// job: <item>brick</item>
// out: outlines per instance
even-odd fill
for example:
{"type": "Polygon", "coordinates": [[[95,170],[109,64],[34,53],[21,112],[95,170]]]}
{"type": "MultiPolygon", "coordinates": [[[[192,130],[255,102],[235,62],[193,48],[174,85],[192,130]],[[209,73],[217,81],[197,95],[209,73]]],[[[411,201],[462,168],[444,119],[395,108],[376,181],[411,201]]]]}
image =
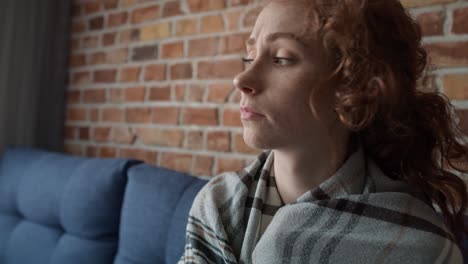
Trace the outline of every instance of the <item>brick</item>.
{"type": "Polygon", "coordinates": [[[72,140],[76,139],[76,136],[78,131],[76,127],[72,126],[65,126],[63,130],[64,139],[67,140],[72,140]]]}
{"type": "Polygon", "coordinates": [[[133,6],[137,4],[137,0],[121,0],[120,2],[120,6],[124,7],[128,7],[133,6]]]}
{"type": "Polygon", "coordinates": [[[236,6],[247,5],[255,2],[255,0],[230,0],[230,6],[236,6]]]}
{"type": "Polygon", "coordinates": [[[129,127],[113,127],[112,130],[112,139],[111,137],[112,142],[122,144],[133,144],[136,138],[136,136],[129,127]]]}
{"type": "Polygon", "coordinates": [[[170,74],[171,80],[186,79],[191,79],[192,77],[192,71],[193,71],[191,63],[178,63],[170,66],[170,74]]]}
{"type": "Polygon", "coordinates": [[[453,19],[452,32],[456,33],[457,34],[464,34],[468,33],[468,7],[466,8],[458,9],[453,12],[453,19]]]}
{"type": "Polygon", "coordinates": [[[187,0],[187,2],[190,12],[202,12],[207,11],[224,9],[226,7],[225,0],[187,0]]]}
{"type": "Polygon", "coordinates": [[[93,141],[96,142],[108,142],[110,138],[110,131],[111,131],[110,127],[93,127],[92,130],[91,136],[93,141]]]}
{"type": "Polygon", "coordinates": [[[458,42],[450,42],[436,43],[425,45],[425,48],[428,52],[432,60],[431,63],[433,63],[440,67],[464,66],[468,66],[468,41],[460,41],[458,42]]]}
{"type": "Polygon", "coordinates": [[[93,72],[93,76],[94,82],[99,83],[112,83],[116,81],[116,70],[114,69],[107,69],[105,70],[95,70],[97,71],[93,72]]]}
{"type": "Polygon", "coordinates": [[[84,71],[86,72],[79,72],[73,73],[72,78],[72,84],[86,84],[90,83],[91,79],[91,77],[90,72],[84,71]]]}
{"type": "Polygon", "coordinates": [[[194,163],[193,174],[203,176],[211,176],[213,172],[214,158],[215,157],[198,155],[194,157],[194,163]]]}
{"type": "Polygon", "coordinates": [[[243,27],[248,28],[249,28],[253,27],[258,16],[262,9],[261,7],[255,7],[251,9],[246,13],[242,22],[243,27]]]}
{"type": "Polygon", "coordinates": [[[72,3],[71,14],[72,17],[78,17],[82,14],[82,10],[81,6],[75,3],[72,3]]]}
{"type": "Polygon", "coordinates": [[[225,172],[235,172],[240,170],[245,167],[244,166],[244,162],[242,159],[229,157],[218,157],[216,174],[219,174],[225,172]]]}
{"type": "Polygon", "coordinates": [[[115,27],[120,26],[126,23],[128,18],[128,16],[127,12],[120,12],[118,13],[114,13],[109,15],[107,23],[107,27],[115,27]]]}
{"type": "Polygon", "coordinates": [[[187,135],[187,139],[186,144],[184,147],[188,149],[197,150],[202,149],[203,147],[203,132],[199,131],[189,131],[187,135]]]}
{"type": "Polygon", "coordinates": [[[99,36],[85,36],[83,39],[83,47],[86,48],[92,49],[93,48],[97,48],[99,45],[99,36]]]}
{"type": "Polygon", "coordinates": [[[141,31],[137,28],[138,29],[125,29],[119,32],[119,43],[126,44],[139,40],[140,32],[141,31]]]}
{"type": "Polygon", "coordinates": [[[79,144],[69,143],[65,143],[64,146],[64,152],[71,155],[81,156],[82,154],[82,146],[79,144]]]}
{"type": "Polygon", "coordinates": [[[69,43],[71,53],[75,53],[79,48],[80,50],[80,42],[79,38],[70,38],[69,43]]]}
{"type": "Polygon", "coordinates": [[[97,108],[93,108],[89,110],[89,118],[91,122],[97,122],[101,119],[99,117],[100,115],[100,110],[97,108]]]}
{"type": "Polygon", "coordinates": [[[225,36],[221,39],[221,53],[224,54],[234,54],[243,53],[245,50],[245,43],[248,38],[249,38],[249,34],[247,33],[238,33],[240,34],[236,34],[225,36]]]}
{"type": "Polygon", "coordinates": [[[71,27],[71,32],[74,33],[82,33],[86,31],[87,29],[87,23],[84,21],[73,21],[71,27]]]}
{"type": "Polygon", "coordinates": [[[136,82],[140,79],[139,78],[141,71],[141,67],[137,66],[135,67],[126,67],[121,69],[120,72],[120,76],[119,81],[122,82],[136,82]]]}
{"type": "Polygon", "coordinates": [[[171,90],[169,86],[159,86],[155,87],[150,87],[149,90],[149,101],[170,101],[171,95],[171,90]]]}
{"type": "Polygon", "coordinates": [[[123,94],[121,90],[119,89],[109,89],[108,92],[108,96],[107,101],[110,102],[115,103],[119,103],[123,102],[123,94]]]}
{"type": "Polygon", "coordinates": [[[245,141],[244,143],[243,135],[241,134],[233,134],[234,147],[234,151],[237,152],[247,154],[254,154],[256,155],[261,153],[261,150],[254,149],[246,145],[245,141]]]}
{"type": "Polygon", "coordinates": [[[185,85],[181,84],[177,84],[171,89],[173,90],[174,98],[175,100],[181,102],[179,101],[184,101],[185,95],[185,89],[186,91],[185,85]]]}
{"type": "Polygon", "coordinates": [[[445,17],[443,12],[432,12],[430,13],[424,13],[422,14],[417,17],[417,21],[421,27],[423,35],[426,36],[430,36],[443,35],[443,28],[445,17]]]}
{"type": "Polygon", "coordinates": [[[219,131],[216,131],[212,132],[208,132],[207,135],[207,149],[209,150],[226,152],[230,151],[230,134],[229,132],[219,131]]]}
{"type": "Polygon", "coordinates": [[[200,102],[204,101],[204,98],[206,91],[205,87],[201,85],[192,84],[188,90],[188,95],[187,97],[188,101],[195,102],[200,102]]]}
{"type": "Polygon", "coordinates": [[[468,100],[468,74],[452,74],[448,75],[443,76],[444,93],[451,99],[456,100],[468,100]]]}
{"type": "Polygon", "coordinates": [[[210,84],[208,87],[208,95],[207,100],[210,102],[221,103],[228,102],[229,97],[231,93],[232,93],[234,89],[232,83],[213,83],[215,84],[210,84]]]}
{"type": "Polygon", "coordinates": [[[208,37],[210,38],[205,38],[190,40],[189,42],[189,46],[188,53],[189,57],[194,57],[213,56],[218,54],[219,44],[220,42],[219,37],[208,37]]]}
{"type": "Polygon", "coordinates": [[[178,42],[168,43],[162,45],[162,57],[163,59],[174,58],[179,58],[184,56],[184,43],[181,41],[178,42]]]}
{"type": "Polygon", "coordinates": [[[189,125],[211,125],[215,126],[218,125],[218,116],[217,109],[215,108],[186,108],[184,109],[183,110],[183,118],[184,124],[189,125]]]}
{"type": "Polygon", "coordinates": [[[200,25],[200,32],[203,33],[213,33],[222,32],[225,30],[223,17],[220,15],[208,15],[210,16],[205,16],[201,18],[200,25]]]}
{"type": "Polygon", "coordinates": [[[107,33],[103,34],[102,39],[102,45],[105,46],[110,46],[115,44],[116,38],[117,33],[113,32],[111,33],[107,33]]]}
{"type": "Polygon", "coordinates": [[[152,108],[152,123],[159,124],[169,124],[176,125],[178,124],[179,114],[179,108],[175,107],[156,107],[152,108]]]}
{"type": "Polygon", "coordinates": [[[180,1],[169,1],[164,4],[162,13],[162,17],[168,17],[180,15],[183,15],[184,13],[181,8],[180,3],[180,1]]]}
{"type": "Polygon", "coordinates": [[[147,65],[144,69],[144,80],[147,81],[162,81],[166,79],[166,65],[164,64],[153,64],[151,65],[147,65]]]}
{"type": "Polygon", "coordinates": [[[170,129],[148,128],[136,128],[136,134],[138,138],[140,138],[145,145],[151,145],[165,147],[181,147],[184,138],[184,134],[183,130],[170,129]]]}
{"type": "Polygon", "coordinates": [[[227,21],[227,30],[231,31],[235,31],[239,29],[239,21],[241,13],[241,11],[232,11],[224,13],[225,16],[227,21]]]}
{"type": "Polygon", "coordinates": [[[132,50],[132,61],[138,61],[153,60],[158,58],[158,45],[156,44],[154,45],[135,47],[132,50]]]}
{"type": "Polygon", "coordinates": [[[157,158],[158,152],[153,150],[149,151],[149,150],[138,149],[134,148],[127,148],[123,149],[123,148],[119,150],[119,157],[122,158],[128,158],[140,160],[145,162],[149,164],[155,165],[157,162],[157,158]]]}
{"type": "Polygon", "coordinates": [[[109,51],[106,56],[106,62],[112,64],[122,64],[128,61],[128,52],[129,54],[128,48],[119,48],[121,49],[117,49],[109,51]]]}
{"type": "Polygon", "coordinates": [[[468,136],[468,109],[460,109],[456,111],[456,113],[460,121],[459,124],[458,124],[463,133],[468,136]]]}
{"type": "Polygon", "coordinates": [[[103,28],[104,22],[104,17],[102,16],[98,16],[100,17],[96,17],[89,20],[89,28],[91,31],[95,30],[99,30],[103,28]]]}
{"type": "Polygon", "coordinates": [[[78,138],[81,140],[89,140],[90,138],[90,128],[88,127],[79,127],[78,132],[78,138]]]}
{"type": "Polygon", "coordinates": [[[424,6],[434,5],[439,4],[444,4],[454,2],[457,0],[401,0],[402,5],[407,8],[417,7],[424,6]]]}
{"type": "Polygon", "coordinates": [[[125,111],[125,118],[126,122],[131,123],[150,123],[151,121],[151,109],[148,107],[137,107],[133,108],[127,108],[125,111]]]}
{"type": "Polygon", "coordinates": [[[118,4],[118,0],[102,0],[104,7],[104,9],[108,10],[117,8],[118,4]]]}
{"type": "Polygon", "coordinates": [[[85,14],[90,14],[97,13],[101,11],[101,7],[100,3],[96,2],[88,2],[84,4],[84,10],[85,14]]]}
{"type": "Polygon", "coordinates": [[[85,66],[86,64],[86,55],[84,54],[75,54],[70,56],[70,62],[69,64],[71,68],[85,66]]]}
{"type": "Polygon", "coordinates": [[[241,60],[237,59],[227,59],[229,60],[211,61],[203,61],[198,64],[198,78],[202,79],[206,79],[227,78],[231,79],[237,74],[242,71],[243,66],[241,60]]]}
{"type": "Polygon", "coordinates": [[[125,89],[124,92],[124,98],[125,102],[143,102],[145,99],[145,93],[146,95],[145,87],[143,86],[137,86],[133,87],[130,87],[125,89]]]}
{"type": "Polygon", "coordinates": [[[184,19],[176,21],[176,28],[175,32],[177,36],[182,36],[193,35],[198,33],[197,27],[198,21],[197,19],[184,19]]]}
{"type": "Polygon", "coordinates": [[[120,122],[123,120],[122,115],[123,117],[123,112],[120,108],[116,108],[115,107],[111,108],[106,108],[102,109],[102,121],[107,122],[120,122]]]}
{"type": "Polygon", "coordinates": [[[143,26],[140,30],[140,36],[139,40],[142,41],[147,41],[160,39],[169,37],[171,34],[170,27],[170,23],[168,22],[164,22],[166,23],[160,23],[153,25],[143,26]]]}
{"type": "Polygon", "coordinates": [[[80,103],[81,101],[81,91],[77,90],[69,90],[67,91],[66,92],[66,103],[69,104],[73,104],[80,103]]]}
{"type": "Polygon", "coordinates": [[[106,54],[103,52],[97,52],[89,54],[89,64],[93,65],[104,64],[106,61],[106,54]]]}
{"type": "Polygon", "coordinates": [[[98,157],[99,153],[99,148],[96,146],[86,146],[85,153],[86,156],[89,157],[98,157]]]}
{"type": "Polygon", "coordinates": [[[163,153],[163,157],[161,161],[161,166],[181,172],[189,173],[191,172],[192,162],[193,156],[189,154],[169,153],[163,153]]]}
{"type": "Polygon", "coordinates": [[[242,127],[242,123],[240,119],[240,114],[239,109],[225,109],[223,113],[222,124],[225,126],[229,126],[242,127]]]}
{"type": "Polygon", "coordinates": [[[101,146],[103,147],[99,147],[99,153],[98,157],[103,158],[115,158],[117,153],[117,151],[115,147],[105,146],[101,146]]]}
{"type": "Polygon", "coordinates": [[[134,10],[132,13],[131,17],[131,21],[133,24],[142,22],[155,20],[159,17],[160,7],[159,5],[152,5],[154,6],[150,6],[134,10]]]}
{"type": "Polygon", "coordinates": [[[84,90],[83,93],[83,101],[86,103],[102,103],[106,101],[106,93],[105,89],[92,89],[90,90],[84,90]]]}

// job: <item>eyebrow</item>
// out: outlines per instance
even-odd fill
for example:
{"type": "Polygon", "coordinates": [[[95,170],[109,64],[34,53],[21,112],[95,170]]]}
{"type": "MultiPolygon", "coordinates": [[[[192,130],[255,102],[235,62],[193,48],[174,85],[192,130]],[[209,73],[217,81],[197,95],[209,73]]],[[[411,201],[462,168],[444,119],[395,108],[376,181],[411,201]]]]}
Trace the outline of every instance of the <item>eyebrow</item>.
{"type": "MultiPolygon", "coordinates": [[[[293,33],[289,33],[277,32],[276,33],[272,33],[266,36],[266,41],[268,42],[272,42],[276,40],[281,38],[290,39],[295,41],[299,43],[304,46],[308,46],[307,45],[303,40],[302,38],[301,38],[297,35],[293,33]]],[[[246,46],[252,46],[255,44],[256,40],[255,38],[249,38],[246,42],[246,46]]]]}

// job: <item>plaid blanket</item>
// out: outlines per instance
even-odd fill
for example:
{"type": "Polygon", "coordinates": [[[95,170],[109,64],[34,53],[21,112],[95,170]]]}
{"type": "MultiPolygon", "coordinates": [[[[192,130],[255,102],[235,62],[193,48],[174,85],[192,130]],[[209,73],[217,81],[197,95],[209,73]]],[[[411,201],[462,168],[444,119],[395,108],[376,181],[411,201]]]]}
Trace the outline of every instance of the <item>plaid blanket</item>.
{"type": "Polygon", "coordinates": [[[228,172],[217,176],[204,186],[195,199],[190,211],[186,234],[185,252],[178,263],[263,263],[267,264],[292,263],[412,263],[448,263],[453,264],[464,263],[460,248],[456,245],[453,236],[425,197],[419,193],[415,193],[403,182],[393,180],[384,175],[377,165],[359,149],[351,155],[339,170],[331,177],[316,188],[305,193],[294,202],[281,206],[277,206],[266,203],[267,189],[272,187],[268,182],[273,162],[273,151],[267,151],[258,156],[256,160],[238,173],[228,172]]]}

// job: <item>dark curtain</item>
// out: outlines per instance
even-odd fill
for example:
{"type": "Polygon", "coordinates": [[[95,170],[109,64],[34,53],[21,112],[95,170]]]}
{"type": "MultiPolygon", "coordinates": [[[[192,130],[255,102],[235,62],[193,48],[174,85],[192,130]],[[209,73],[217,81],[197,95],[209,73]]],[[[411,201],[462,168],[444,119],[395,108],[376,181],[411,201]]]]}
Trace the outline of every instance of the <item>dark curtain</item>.
{"type": "Polygon", "coordinates": [[[0,154],[7,146],[26,146],[61,151],[63,146],[64,101],[67,75],[68,40],[71,14],[70,0],[0,0],[0,154]]]}

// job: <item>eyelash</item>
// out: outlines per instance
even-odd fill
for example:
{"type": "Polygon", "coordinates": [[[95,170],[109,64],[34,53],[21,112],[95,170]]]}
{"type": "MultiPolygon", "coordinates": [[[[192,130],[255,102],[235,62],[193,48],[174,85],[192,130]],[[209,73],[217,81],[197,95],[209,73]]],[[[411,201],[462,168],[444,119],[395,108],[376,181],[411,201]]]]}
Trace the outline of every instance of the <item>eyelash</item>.
{"type": "MultiPolygon", "coordinates": [[[[293,59],[281,57],[275,57],[274,56],[273,61],[283,60],[288,62],[289,63],[293,62],[293,59]]],[[[246,64],[251,64],[254,60],[252,59],[242,58],[243,63],[246,64]]],[[[279,65],[282,66],[288,66],[286,65],[279,65]]]]}

